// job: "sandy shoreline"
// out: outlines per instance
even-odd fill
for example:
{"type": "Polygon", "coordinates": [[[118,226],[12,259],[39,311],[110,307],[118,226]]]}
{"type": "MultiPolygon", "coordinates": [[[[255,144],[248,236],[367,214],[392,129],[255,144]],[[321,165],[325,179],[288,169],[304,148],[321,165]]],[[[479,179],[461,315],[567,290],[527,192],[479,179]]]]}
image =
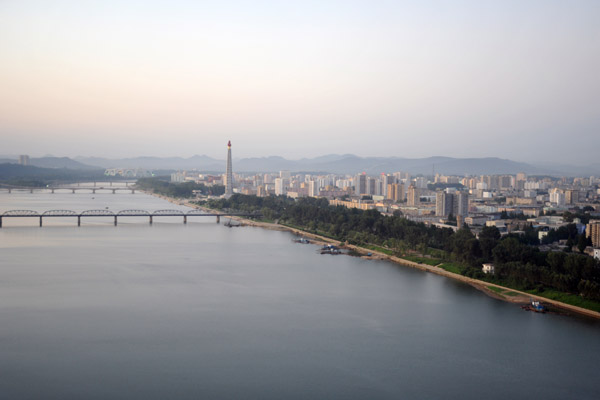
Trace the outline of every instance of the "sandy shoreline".
{"type": "MultiPolygon", "coordinates": [[[[594,318],[600,319],[600,312],[594,311],[564,303],[495,284],[471,278],[450,272],[438,267],[418,263],[376,251],[348,244],[344,248],[352,249],[359,253],[365,258],[393,261],[395,263],[433,273],[457,280],[467,283],[491,297],[504,301],[520,305],[524,305],[529,303],[530,299],[534,299],[566,311],[594,318]],[[489,289],[489,287],[497,288],[500,292],[489,289]],[[367,256],[370,252],[371,256],[367,256]]],[[[311,242],[317,244],[337,244],[340,242],[325,237],[282,225],[255,221],[239,217],[230,217],[241,222],[246,226],[253,226],[272,230],[287,231],[311,239],[311,242]]],[[[213,212],[215,211],[191,203],[187,201],[182,201],[145,191],[144,193],[158,197],[178,205],[184,205],[191,208],[201,209],[208,212],[213,212]]]]}

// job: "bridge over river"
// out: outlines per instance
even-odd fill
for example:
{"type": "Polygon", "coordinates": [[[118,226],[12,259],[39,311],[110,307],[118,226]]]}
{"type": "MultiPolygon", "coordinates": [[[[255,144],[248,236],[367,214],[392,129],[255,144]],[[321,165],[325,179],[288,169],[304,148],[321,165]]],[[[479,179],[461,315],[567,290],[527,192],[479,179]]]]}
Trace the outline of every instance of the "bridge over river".
{"type": "Polygon", "coordinates": [[[150,212],[145,210],[133,209],[123,210],[116,212],[106,209],[98,209],[94,210],[87,210],[82,212],[78,212],[70,210],[49,210],[41,213],[33,210],[10,210],[0,214],[0,229],[4,218],[39,218],[39,227],[42,227],[44,218],[62,218],[66,217],[77,218],[77,225],[81,227],[81,219],[84,217],[105,217],[112,218],[116,227],[119,217],[144,217],[149,219],[149,223],[152,224],[155,217],[182,217],[184,225],[186,224],[189,217],[216,217],[216,222],[220,223],[220,217],[229,217],[233,216],[246,217],[259,217],[260,213],[218,212],[205,212],[201,210],[192,210],[185,212],[180,210],[164,209],[150,212]]]}
{"type": "Polygon", "coordinates": [[[136,190],[135,187],[123,186],[113,186],[109,185],[95,186],[60,186],[32,187],[22,186],[0,185],[0,190],[6,191],[11,194],[13,191],[22,192],[24,191],[32,193],[35,191],[50,191],[50,193],[54,193],[58,191],[65,191],[73,193],[73,194],[79,191],[87,193],[91,193],[95,194],[97,191],[104,192],[111,192],[114,194],[118,191],[125,191],[134,194],[136,190]]]}

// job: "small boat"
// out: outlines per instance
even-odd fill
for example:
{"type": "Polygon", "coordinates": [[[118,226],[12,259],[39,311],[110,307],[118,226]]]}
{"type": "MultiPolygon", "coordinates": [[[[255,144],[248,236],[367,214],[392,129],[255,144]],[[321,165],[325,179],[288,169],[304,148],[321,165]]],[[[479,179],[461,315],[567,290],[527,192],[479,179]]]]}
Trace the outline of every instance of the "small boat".
{"type": "Polygon", "coordinates": [[[242,225],[239,223],[233,224],[231,219],[225,223],[224,226],[232,228],[230,227],[238,227],[242,225]]]}
{"type": "Polygon", "coordinates": [[[533,311],[538,312],[542,312],[542,313],[546,312],[546,308],[538,301],[536,300],[530,299],[530,305],[533,310],[533,311]]]}
{"type": "Polygon", "coordinates": [[[530,303],[527,305],[521,306],[521,308],[528,311],[532,311],[538,313],[545,313],[547,312],[547,308],[541,304],[541,302],[537,300],[532,300],[534,299],[530,298],[530,303]]]}
{"type": "Polygon", "coordinates": [[[310,244],[310,240],[307,239],[303,237],[302,238],[296,239],[293,240],[294,243],[309,244],[310,244]]]}
{"type": "Polygon", "coordinates": [[[335,255],[340,254],[342,253],[340,249],[333,245],[325,245],[321,248],[320,253],[321,254],[328,254],[335,255]]]}

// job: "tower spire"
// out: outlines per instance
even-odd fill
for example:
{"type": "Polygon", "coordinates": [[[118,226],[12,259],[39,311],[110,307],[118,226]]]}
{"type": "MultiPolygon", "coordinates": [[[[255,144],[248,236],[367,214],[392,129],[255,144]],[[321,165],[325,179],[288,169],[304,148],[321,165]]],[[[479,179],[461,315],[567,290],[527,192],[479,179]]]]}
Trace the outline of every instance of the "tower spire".
{"type": "Polygon", "coordinates": [[[233,179],[232,170],[231,147],[231,142],[229,139],[227,146],[228,150],[227,155],[226,174],[225,178],[226,182],[225,197],[228,198],[232,196],[233,194],[233,179]]]}

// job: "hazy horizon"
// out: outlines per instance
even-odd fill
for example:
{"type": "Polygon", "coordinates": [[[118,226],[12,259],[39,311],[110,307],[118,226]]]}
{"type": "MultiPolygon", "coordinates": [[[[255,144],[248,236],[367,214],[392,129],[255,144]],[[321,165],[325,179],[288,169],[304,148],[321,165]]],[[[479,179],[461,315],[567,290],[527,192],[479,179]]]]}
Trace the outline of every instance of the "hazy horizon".
{"type": "MultiPolygon", "coordinates": [[[[585,163],[549,162],[520,160],[493,156],[481,157],[474,156],[470,157],[453,157],[445,155],[434,155],[419,157],[381,156],[364,155],[352,153],[329,153],[306,157],[284,157],[277,155],[255,156],[233,156],[233,162],[254,159],[265,159],[273,157],[281,157],[288,161],[295,162],[305,160],[310,160],[324,157],[347,156],[355,156],[363,159],[372,158],[379,158],[390,159],[395,157],[401,159],[409,160],[414,159],[442,158],[446,157],[452,159],[460,160],[493,159],[506,160],[506,161],[526,164],[532,167],[540,167],[544,168],[551,167],[555,168],[552,173],[560,174],[560,168],[598,168],[600,163],[592,161],[585,163]]],[[[113,157],[70,155],[44,154],[31,154],[23,153],[33,158],[55,157],[58,158],[66,157],[75,160],[79,160],[88,165],[89,165],[93,158],[109,160],[131,159],[144,158],[154,158],[163,159],[174,158],[189,159],[198,156],[202,157],[206,156],[217,161],[225,163],[226,159],[226,155],[213,157],[206,154],[193,154],[189,156],[173,155],[158,156],[150,154],[135,156],[113,157]]],[[[0,154],[0,159],[9,158],[18,161],[19,154],[0,154]]],[[[568,170],[567,175],[573,174],[575,170],[568,170]]],[[[585,176],[586,172],[578,171],[585,176]]],[[[587,171],[592,174],[592,170],[587,171]]]]}
{"type": "Polygon", "coordinates": [[[600,144],[600,23],[600,3],[595,1],[562,2],[557,0],[424,2],[380,1],[309,1],[298,3],[227,1],[216,4],[190,1],[117,2],[111,1],[3,1],[0,5],[0,133],[3,139],[2,154],[121,157],[206,155],[223,160],[228,140],[232,140],[235,158],[278,156],[293,160],[330,154],[355,154],[359,156],[418,158],[439,155],[461,158],[494,157],[532,163],[555,161],[562,164],[586,165],[595,162],[600,144]]]}

